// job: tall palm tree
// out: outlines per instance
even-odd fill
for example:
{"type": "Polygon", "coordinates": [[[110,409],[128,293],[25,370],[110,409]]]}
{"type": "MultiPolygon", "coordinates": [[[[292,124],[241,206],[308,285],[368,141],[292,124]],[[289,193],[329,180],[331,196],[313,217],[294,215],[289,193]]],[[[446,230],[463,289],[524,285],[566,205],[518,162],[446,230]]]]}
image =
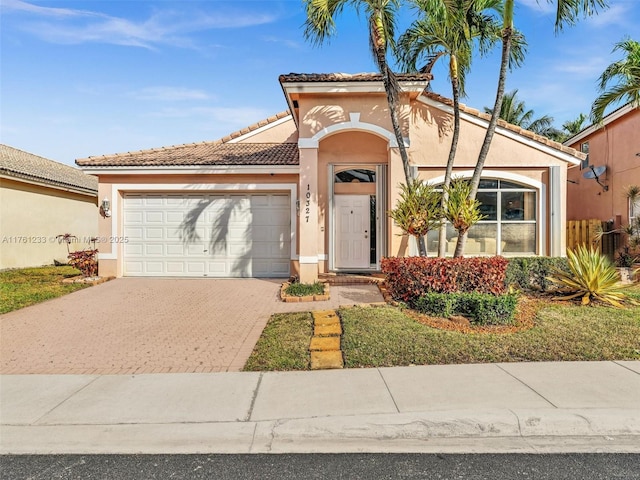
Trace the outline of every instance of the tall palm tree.
{"type": "Polygon", "coordinates": [[[607,107],[625,100],[635,106],[640,106],[640,42],[630,39],[625,39],[615,45],[612,53],[619,50],[624,52],[624,58],[609,65],[599,78],[599,88],[600,94],[594,102],[591,111],[591,118],[594,123],[600,123],[607,107]]]}
{"type": "MultiPolygon", "coordinates": [[[[552,127],[554,118],[548,115],[536,118],[534,110],[527,108],[525,102],[518,98],[518,89],[504,94],[499,117],[509,123],[518,126],[541,135],[545,135],[552,127]]],[[[492,108],[484,107],[485,113],[493,114],[492,108]]]]}
{"type": "MultiPolygon", "coordinates": [[[[502,52],[495,100],[490,120],[486,130],[485,136],[472,177],[470,181],[471,185],[470,197],[475,199],[480,181],[481,175],[495,131],[502,103],[506,81],[506,73],[509,62],[511,46],[514,34],[514,6],[515,0],[504,0],[502,39],[502,52]]],[[[607,0],[547,0],[548,3],[556,3],[556,15],[555,28],[556,32],[560,31],[564,26],[576,23],[579,18],[595,14],[599,8],[607,8],[607,0]]],[[[459,234],[455,252],[455,255],[462,255],[466,243],[467,233],[459,234]]]]}
{"type": "MultiPolygon", "coordinates": [[[[449,58],[449,78],[451,83],[454,119],[451,144],[443,183],[442,210],[447,211],[448,191],[451,180],[460,131],[460,96],[465,97],[465,78],[471,66],[474,48],[484,55],[500,40],[500,26],[494,15],[501,14],[502,0],[414,0],[421,15],[400,38],[398,42],[398,55],[405,70],[416,71],[420,62],[427,62],[421,70],[429,73],[440,58],[449,58]]],[[[446,252],[446,224],[443,219],[439,234],[438,256],[444,257],[446,252]]],[[[524,40],[512,50],[514,62],[519,61],[524,55],[524,40]]]]}
{"type": "Polygon", "coordinates": [[[407,184],[413,179],[408,157],[398,118],[398,112],[400,88],[395,75],[389,66],[387,60],[387,53],[394,48],[396,21],[396,14],[400,6],[400,0],[303,0],[306,5],[305,38],[315,44],[320,45],[335,33],[335,19],[343,10],[346,6],[350,5],[360,13],[364,12],[369,28],[369,47],[375,63],[381,74],[388,102],[392,126],[399,148],[407,184]]]}

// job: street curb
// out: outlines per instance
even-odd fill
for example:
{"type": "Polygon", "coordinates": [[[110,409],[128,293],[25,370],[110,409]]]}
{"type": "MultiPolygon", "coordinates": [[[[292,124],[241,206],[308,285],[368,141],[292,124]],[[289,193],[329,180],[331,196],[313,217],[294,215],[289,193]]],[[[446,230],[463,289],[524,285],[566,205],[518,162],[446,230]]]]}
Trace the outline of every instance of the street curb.
{"type": "Polygon", "coordinates": [[[214,422],[192,423],[91,425],[3,425],[0,454],[32,454],[231,453],[329,453],[352,452],[513,453],[589,453],[604,452],[640,453],[640,415],[636,409],[535,409],[525,410],[491,409],[482,411],[439,411],[393,414],[341,416],[250,422],[214,422]]]}

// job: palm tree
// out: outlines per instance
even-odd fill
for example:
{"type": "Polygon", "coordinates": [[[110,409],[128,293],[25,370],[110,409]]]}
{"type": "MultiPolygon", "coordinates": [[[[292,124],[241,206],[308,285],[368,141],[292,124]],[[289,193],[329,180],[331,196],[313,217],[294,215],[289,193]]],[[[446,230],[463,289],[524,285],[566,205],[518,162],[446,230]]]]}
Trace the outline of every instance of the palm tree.
{"type": "MultiPolygon", "coordinates": [[[[531,131],[540,135],[548,136],[548,132],[553,129],[553,117],[546,115],[536,118],[534,110],[527,108],[524,101],[517,98],[518,89],[504,94],[499,117],[509,123],[531,131]]],[[[491,108],[484,107],[485,112],[491,114],[494,112],[491,108]]]]}
{"type": "Polygon", "coordinates": [[[599,88],[600,94],[594,102],[591,111],[591,118],[594,124],[600,123],[607,107],[625,100],[635,106],[640,106],[640,42],[630,39],[625,39],[615,45],[612,53],[619,50],[625,53],[624,58],[609,65],[599,78],[599,88]],[[608,86],[614,82],[615,86],[608,86]]]}
{"type": "Polygon", "coordinates": [[[304,34],[306,39],[317,45],[321,44],[335,33],[335,19],[347,5],[353,6],[358,12],[364,11],[369,27],[369,46],[374,61],[381,74],[388,102],[392,126],[398,145],[407,184],[413,179],[408,157],[398,118],[398,108],[400,88],[395,75],[387,63],[387,53],[394,48],[395,38],[396,14],[400,6],[400,0],[304,0],[307,15],[304,34]]]}
{"type": "Polygon", "coordinates": [[[400,184],[400,197],[395,208],[389,211],[389,215],[402,230],[405,234],[413,236],[417,240],[424,237],[431,230],[438,227],[440,223],[441,211],[440,213],[441,193],[434,189],[434,187],[417,179],[413,179],[408,185],[400,184]]]}
{"type": "Polygon", "coordinates": [[[567,121],[562,124],[562,128],[566,133],[568,138],[577,134],[584,128],[584,124],[587,119],[587,117],[584,113],[580,113],[576,119],[567,121]]]}
{"type": "MultiPolygon", "coordinates": [[[[449,78],[451,82],[454,120],[451,144],[443,183],[442,212],[447,211],[448,190],[451,180],[460,131],[460,97],[465,95],[465,78],[471,66],[474,47],[484,56],[500,39],[500,25],[491,12],[501,14],[502,0],[416,0],[415,2],[422,14],[398,40],[398,55],[404,68],[410,71],[417,71],[419,62],[427,61],[421,71],[430,73],[436,62],[441,58],[449,58],[449,78]]],[[[446,252],[446,225],[443,219],[440,229],[438,255],[444,257],[446,252]]],[[[519,41],[513,51],[513,62],[519,62],[524,56],[524,41],[519,41]]]]}
{"type": "MultiPolygon", "coordinates": [[[[501,109],[505,86],[507,68],[509,63],[511,46],[514,34],[514,0],[505,0],[503,15],[502,44],[502,52],[495,100],[490,120],[486,130],[485,137],[479,153],[477,162],[470,182],[471,186],[470,197],[475,199],[480,181],[481,175],[495,131],[499,114],[501,109]]],[[[573,25],[581,15],[585,17],[597,13],[598,8],[607,8],[607,0],[555,0],[557,8],[555,26],[556,32],[560,31],[565,24],[573,25]]],[[[467,237],[466,233],[459,234],[456,251],[464,252],[467,237]]],[[[554,0],[546,0],[549,4],[554,0]]]]}

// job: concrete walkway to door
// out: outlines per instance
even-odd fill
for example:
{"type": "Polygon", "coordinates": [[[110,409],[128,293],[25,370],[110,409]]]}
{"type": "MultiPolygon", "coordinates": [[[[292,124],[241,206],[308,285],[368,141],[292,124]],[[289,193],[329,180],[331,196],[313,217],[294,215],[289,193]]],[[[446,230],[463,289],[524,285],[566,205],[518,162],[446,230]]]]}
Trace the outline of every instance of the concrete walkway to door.
{"type": "Polygon", "coordinates": [[[0,374],[86,374],[203,373],[241,370],[272,313],[336,308],[345,305],[380,302],[382,298],[376,285],[332,286],[330,301],[306,303],[282,303],[278,297],[281,281],[268,279],[178,279],[122,278],[0,316],[0,374]]]}

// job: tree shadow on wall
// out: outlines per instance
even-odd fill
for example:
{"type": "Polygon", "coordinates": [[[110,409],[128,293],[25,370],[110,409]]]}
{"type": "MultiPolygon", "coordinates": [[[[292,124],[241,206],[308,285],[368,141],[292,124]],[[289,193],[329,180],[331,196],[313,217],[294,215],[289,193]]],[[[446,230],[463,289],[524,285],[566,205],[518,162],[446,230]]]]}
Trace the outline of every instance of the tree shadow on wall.
{"type": "MultiPolygon", "coordinates": [[[[189,245],[203,245],[203,252],[208,257],[210,262],[220,261],[224,258],[230,258],[232,254],[228,240],[230,231],[229,226],[234,211],[239,214],[242,205],[234,202],[229,197],[223,197],[222,207],[214,209],[215,215],[211,220],[207,220],[207,215],[216,204],[214,196],[208,196],[200,200],[194,207],[189,209],[179,228],[179,234],[183,245],[188,248],[189,245]],[[199,226],[209,230],[208,236],[205,232],[206,238],[202,238],[198,232],[199,226]]],[[[252,269],[251,260],[253,251],[251,222],[247,222],[244,234],[243,244],[251,246],[240,256],[233,258],[229,271],[221,272],[209,272],[208,266],[204,275],[220,273],[224,276],[231,276],[248,277],[252,276],[252,269]]]]}

